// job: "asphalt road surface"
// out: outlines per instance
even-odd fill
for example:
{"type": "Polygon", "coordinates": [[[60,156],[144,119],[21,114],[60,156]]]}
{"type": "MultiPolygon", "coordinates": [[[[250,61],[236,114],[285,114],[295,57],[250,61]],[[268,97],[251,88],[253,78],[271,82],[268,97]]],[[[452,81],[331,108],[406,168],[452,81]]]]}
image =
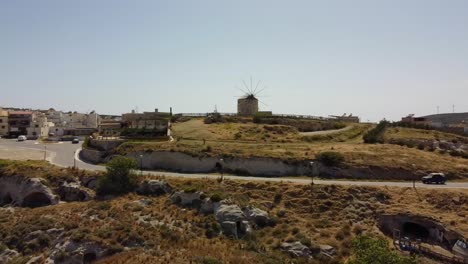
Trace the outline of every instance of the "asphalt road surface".
{"type": "MultiPolygon", "coordinates": [[[[0,139],[0,158],[5,159],[14,159],[18,160],[35,159],[43,159],[45,154],[47,160],[53,164],[63,167],[71,167],[75,166],[82,169],[97,171],[105,170],[104,166],[90,164],[82,161],[78,158],[78,153],[81,148],[81,144],[73,144],[69,142],[49,143],[45,144],[40,142],[31,140],[20,142],[10,139],[0,139]]],[[[407,182],[367,181],[331,180],[324,180],[314,179],[315,184],[355,185],[358,186],[378,186],[401,187],[413,187],[413,182],[407,182]]],[[[239,176],[225,175],[226,179],[254,181],[288,182],[299,184],[311,184],[311,179],[298,178],[290,177],[286,178],[282,177],[278,178],[246,176],[239,176]]],[[[144,171],[145,174],[156,175],[160,175],[168,177],[198,178],[215,177],[219,177],[219,175],[207,174],[197,174],[177,173],[157,171],[144,171]]],[[[468,189],[468,182],[448,182],[444,185],[432,184],[424,184],[417,182],[415,187],[426,188],[437,188],[444,189],[448,188],[455,189],[468,189]]]]}

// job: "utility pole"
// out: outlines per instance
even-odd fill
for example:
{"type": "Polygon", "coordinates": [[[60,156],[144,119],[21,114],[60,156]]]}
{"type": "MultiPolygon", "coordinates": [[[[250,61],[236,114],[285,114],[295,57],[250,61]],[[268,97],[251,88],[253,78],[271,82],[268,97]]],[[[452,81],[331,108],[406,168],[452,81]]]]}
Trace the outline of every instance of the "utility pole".
{"type": "Polygon", "coordinates": [[[47,148],[46,144],[45,146],[44,144],[44,162],[46,160],[47,148]]]}
{"type": "Polygon", "coordinates": [[[73,168],[76,169],[76,165],[75,152],[73,154],[73,158],[74,164],[73,168]]]}

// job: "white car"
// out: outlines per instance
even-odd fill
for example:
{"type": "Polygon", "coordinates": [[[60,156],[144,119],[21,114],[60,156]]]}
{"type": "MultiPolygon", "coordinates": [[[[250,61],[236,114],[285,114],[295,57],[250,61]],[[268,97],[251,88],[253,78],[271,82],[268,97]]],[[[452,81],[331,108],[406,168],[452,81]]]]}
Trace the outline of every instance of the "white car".
{"type": "Polygon", "coordinates": [[[18,136],[17,141],[23,141],[27,140],[27,137],[23,135],[19,135],[21,136],[18,136]]]}

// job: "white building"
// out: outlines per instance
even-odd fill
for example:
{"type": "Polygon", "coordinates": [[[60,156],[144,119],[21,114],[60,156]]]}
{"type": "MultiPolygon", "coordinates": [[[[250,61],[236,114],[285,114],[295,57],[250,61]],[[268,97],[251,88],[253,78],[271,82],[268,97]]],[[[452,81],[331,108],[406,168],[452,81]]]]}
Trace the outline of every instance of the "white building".
{"type": "Polygon", "coordinates": [[[27,129],[27,136],[28,138],[32,138],[47,137],[49,132],[49,127],[50,123],[47,120],[47,118],[45,114],[39,113],[34,113],[33,116],[32,121],[27,129]]]}

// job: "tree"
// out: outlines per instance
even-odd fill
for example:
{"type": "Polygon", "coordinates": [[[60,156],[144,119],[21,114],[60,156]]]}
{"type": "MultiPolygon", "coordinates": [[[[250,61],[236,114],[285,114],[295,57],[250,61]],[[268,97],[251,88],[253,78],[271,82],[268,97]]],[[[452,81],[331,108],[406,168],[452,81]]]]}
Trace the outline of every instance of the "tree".
{"type": "Polygon", "coordinates": [[[133,159],[120,156],[114,158],[107,164],[106,168],[106,172],[105,176],[101,177],[98,182],[97,193],[101,195],[110,194],[124,194],[134,190],[138,183],[136,174],[134,171],[137,167],[137,162],[133,159]]]}
{"type": "Polygon", "coordinates": [[[354,237],[352,242],[353,254],[351,258],[348,263],[351,264],[416,264],[418,260],[414,257],[403,256],[391,250],[388,245],[388,241],[383,238],[375,238],[365,235],[354,237]]]}

